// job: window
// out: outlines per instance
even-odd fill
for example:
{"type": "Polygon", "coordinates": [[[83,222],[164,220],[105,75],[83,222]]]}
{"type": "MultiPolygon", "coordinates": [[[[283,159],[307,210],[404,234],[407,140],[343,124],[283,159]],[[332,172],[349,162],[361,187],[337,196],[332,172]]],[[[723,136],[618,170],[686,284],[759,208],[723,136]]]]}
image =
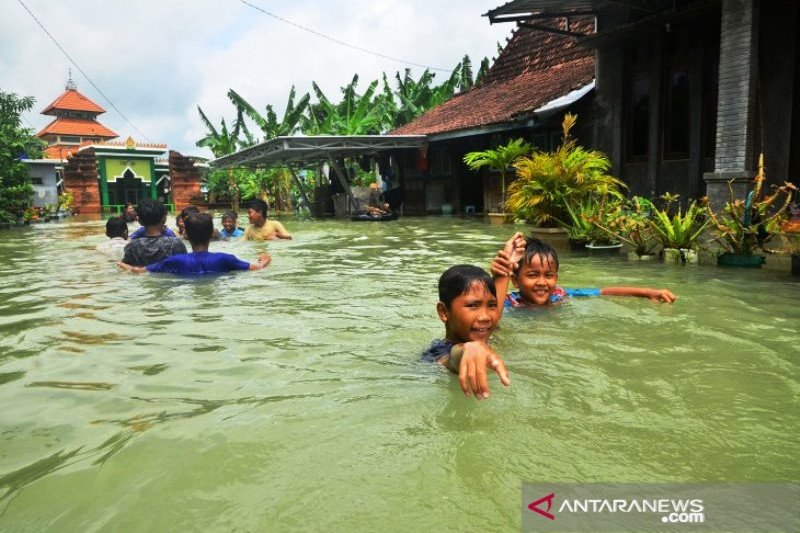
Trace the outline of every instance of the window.
{"type": "Polygon", "coordinates": [[[63,136],[63,135],[59,138],[61,143],[72,143],[76,144],[80,143],[80,137],[76,136],[63,136]]]}
{"type": "Polygon", "coordinates": [[[667,94],[664,139],[665,143],[664,150],[665,158],[677,159],[688,157],[690,117],[689,96],[689,75],[685,68],[671,71],[669,78],[669,84],[667,88],[667,94]]]}
{"type": "Polygon", "coordinates": [[[549,136],[545,133],[539,133],[532,136],[532,146],[534,149],[546,152],[550,150],[549,136]]]}
{"type": "Polygon", "coordinates": [[[429,151],[430,175],[433,176],[447,176],[451,175],[452,171],[450,156],[449,152],[447,148],[441,147],[443,148],[433,148],[429,151]]]}
{"type": "Polygon", "coordinates": [[[553,151],[561,145],[562,137],[562,131],[551,130],[553,131],[540,132],[533,135],[531,139],[532,148],[540,151],[547,152],[553,151]]]}
{"type": "Polygon", "coordinates": [[[33,185],[43,185],[43,179],[40,177],[32,177],[31,180],[33,185]]]}
{"type": "Polygon", "coordinates": [[[630,91],[630,102],[628,131],[629,135],[628,144],[628,153],[629,159],[641,159],[646,158],[647,154],[648,145],[650,86],[649,78],[642,77],[632,79],[630,91]]]}

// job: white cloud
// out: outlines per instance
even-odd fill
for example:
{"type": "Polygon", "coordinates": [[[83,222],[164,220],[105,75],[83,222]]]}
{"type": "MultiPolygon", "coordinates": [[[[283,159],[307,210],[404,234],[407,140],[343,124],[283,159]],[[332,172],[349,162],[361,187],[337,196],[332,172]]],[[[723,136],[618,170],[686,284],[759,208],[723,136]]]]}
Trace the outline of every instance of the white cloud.
{"type": "MultiPolygon", "coordinates": [[[[195,108],[199,105],[216,125],[222,116],[232,121],[234,111],[225,93],[232,87],[260,110],[270,103],[280,115],[283,110],[292,84],[300,94],[312,91],[312,79],[333,99],[338,100],[338,90],[358,72],[362,88],[385,72],[390,79],[409,65],[342,46],[264,14],[236,0],[157,1],[151,0],[123,3],[98,0],[74,0],[68,3],[22,0],[112,102],[153,142],[164,142],[185,154],[208,154],[193,144],[206,133],[195,108]]],[[[503,2],[480,0],[378,0],[282,1],[250,0],[255,5],[278,16],[347,43],[396,58],[450,70],[467,53],[476,67],[483,56],[496,56],[496,42],[504,42],[511,25],[491,26],[482,14],[503,2]]],[[[70,63],[17,1],[0,0],[0,89],[37,97],[36,109],[25,118],[38,129],[50,121],[37,113],[63,92],[70,63]]],[[[123,137],[141,137],[79,72],[72,70],[79,90],[108,111],[99,120],[123,137]]],[[[423,69],[410,66],[417,77],[423,69]]]]}

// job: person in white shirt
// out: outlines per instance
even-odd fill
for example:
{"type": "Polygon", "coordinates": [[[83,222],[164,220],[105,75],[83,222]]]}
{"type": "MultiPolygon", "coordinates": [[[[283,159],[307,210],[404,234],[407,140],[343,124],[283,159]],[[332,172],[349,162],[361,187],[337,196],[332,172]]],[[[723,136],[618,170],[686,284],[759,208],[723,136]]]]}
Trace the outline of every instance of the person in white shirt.
{"type": "Polygon", "coordinates": [[[128,244],[128,227],[124,220],[119,215],[108,219],[106,225],[106,235],[110,240],[97,245],[96,251],[107,256],[115,261],[119,261],[123,258],[125,246],[128,244]]]}

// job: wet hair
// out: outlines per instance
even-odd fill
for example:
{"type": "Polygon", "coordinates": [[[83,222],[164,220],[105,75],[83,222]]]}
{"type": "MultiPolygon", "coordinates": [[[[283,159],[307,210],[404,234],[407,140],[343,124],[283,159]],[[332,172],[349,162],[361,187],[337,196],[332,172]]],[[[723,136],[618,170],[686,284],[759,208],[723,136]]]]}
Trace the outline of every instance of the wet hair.
{"type": "Polygon", "coordinates": [[[186,220],[191,214],[200,212],[196,206],[191,205],[184,208],[176,217],[176,225],[180,226],[180,222],[186,220]]]}
{"type": "Polygon", "coordinates": [[[267,214],[267,209],[268,207],[266,202],[262,200],[258,199],[254,199],[249,203],[249,208],[261,213],[266,220],[267,214]]]}
{"type": "Polygon", "coordinates": [[[120,237],[124,238],[126,237],[128,228],[126,222],[122,218],[118,216],[114,216],[109,218],[106,223],[106,227],[105,232],[106,236],[110,238],[120,237]]]}
{"type": "Polygon", "coordinates": [[[236,212],[232,211],[226,211],[221,217],[222,222],[226,219],[231,219],[235,222],[236,222],[238,218],[238,214],[236,212]]]}
{"type": "Polygon", "coordinates": [[[556,272],[559,270],[559,261],[557,253],[554,248],[545,242],[535,237],[531,236],[526,239],[526,244],[524,257],[517,266],[516,271],[518,272],[521,267],[530,263],[534,257],[538,256],[543,264],[547,262],[551,262],[556,272]]]}
{"type": "Polygon", "coordinates": [[[475,283],[482,284],[492,295],[496,297],[496,292],[494,282],[490,275],[486,271],[479,267],[471,265],[463,264],[448,268],[441,276],[438,283],[439,300],[448,308],[455,298],[468,292],[475,283]]]}
{"type": "Polygon", "coordinates": [[[206,244],[210,241],[213,231],[213,221],[211,216],[206,213],[195,212],[197,213],[191,213],[185,221],[185,230],[189,241],[195,245],[202,244],[206,244]]]}
{"type": "Polygon", "coordinates": [[[167,211],[162,203],[149,198],[143,198],[136,207],[137,216],[138,215],[140,224],[144,226],[150,226],[159,224],[166,215],[167,211]]]}

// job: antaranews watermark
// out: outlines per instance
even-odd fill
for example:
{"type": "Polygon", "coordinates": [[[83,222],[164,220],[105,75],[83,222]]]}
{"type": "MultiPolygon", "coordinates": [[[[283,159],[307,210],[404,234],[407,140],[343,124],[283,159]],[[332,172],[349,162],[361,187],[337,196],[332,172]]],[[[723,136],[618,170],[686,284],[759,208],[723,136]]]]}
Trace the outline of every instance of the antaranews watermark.
{"type": "Polygon", "coordinates": [[[800,532],[800,483],[726,483],[704,484],[546,484],[538,483],[522,485],[522,531],[565,532],[608,532],[719,531],[750,533],[771,532],[800,532]]]}

